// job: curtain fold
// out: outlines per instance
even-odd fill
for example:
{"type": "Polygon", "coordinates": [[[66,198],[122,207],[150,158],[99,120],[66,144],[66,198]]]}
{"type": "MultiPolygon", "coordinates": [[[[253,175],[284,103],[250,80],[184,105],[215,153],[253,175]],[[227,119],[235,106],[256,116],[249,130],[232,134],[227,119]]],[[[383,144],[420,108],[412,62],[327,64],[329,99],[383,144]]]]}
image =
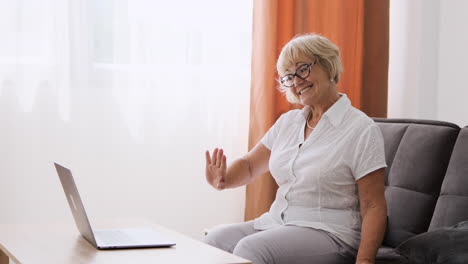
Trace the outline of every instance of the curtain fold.
{"type": "MultiPolygon", "coordinates": [[[[354,106],[372,117],[386,117],[387,111],[387,94],[389,23],[389,0],[376,1],[368,0],[349,1],[345,0],[297,0],[293,1],[271,0],[254,0],[251,97],[250,112],[249,149],[254,147],[282,113],[301,106],[289,104],[281,93],[277,89],[276,60],[282,47],[295,35],[307,33],[318,33],[328,38],[340,48],[344,70],[338,85],[339,91],[347,94],[354,106]]],[[[278,186],[270,174],[266,174],[246,187],[245,221],[250,220],[259,216],[268,210],[275,197],[278,186]]]]}

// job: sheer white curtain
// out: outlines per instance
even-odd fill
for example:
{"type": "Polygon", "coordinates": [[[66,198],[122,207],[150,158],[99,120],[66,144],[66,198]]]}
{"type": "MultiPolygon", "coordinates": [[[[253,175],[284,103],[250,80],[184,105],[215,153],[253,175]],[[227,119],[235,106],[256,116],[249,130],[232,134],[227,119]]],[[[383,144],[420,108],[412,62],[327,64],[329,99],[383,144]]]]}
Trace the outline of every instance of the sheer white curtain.
{"type": "Polygon", "coordinates": [[[391,0],[390,5],[390,42],[389,51],[390,55],[389,68],[389,89],[388,116],[398,118],[412,118],[437,119],[437,94],[439,59],[439,0],[416,0],[412,1],[400,0],[391,0]]]}
{"type": "Polygon", "coordinates": [[[460,126],[468,126],[468,109],[466,105],[466,99],[468,95],[465,78],[468,74],[468,69],[465,62],[468,57],[468,35],[463,33],[463,25],[467,24],[468,18],[464,12],[468,7],[468,2],[464,0],[449,0],[445,1],[431,0],[391,0],[390,4],[389,87],[388,117],[434,119],[452,122],[460,126]]]}
{"type": "Polygon", "coordinates": [[[199,1],[119,0],[82,1],[74,0],[0,0],[0,106],[3,132],[0,141],[0,221],[7,222],[49,221],[53,219],[72,220],[51,162],[58,161],[72,168],[90,214],[98,218],[115,217],[143,217],[168,226],[195,237],[201,236],[203,228],[219,223],[241,221],[243,217],[244,189],[217,192],[209,188],[204,179],[204,150],[219,146],[225,148],[229,160],[242,155],[247,149],[250,80],[251,25],[252,4],[249,0],[235,1],[203,0],[199,1]]]}
{"type": "Polygon", "coordinates": [[[69,48],[70,38],[69,18],[64,11],[68,10],[67,1],[53,1],[49,0],[41,1],[22,1],[0,0],[0,31],[1,35],[0,48],[0,91],[13,88],[18,100],[18,107],[25,112],[30,112],[34,104],[34,98],[39,88],[47,86],[65,88],[60,90],[60,105],[62,118],[67,119],[69,115],[64,109],[68,92],[70,85],[70,52],[69,48]]]}

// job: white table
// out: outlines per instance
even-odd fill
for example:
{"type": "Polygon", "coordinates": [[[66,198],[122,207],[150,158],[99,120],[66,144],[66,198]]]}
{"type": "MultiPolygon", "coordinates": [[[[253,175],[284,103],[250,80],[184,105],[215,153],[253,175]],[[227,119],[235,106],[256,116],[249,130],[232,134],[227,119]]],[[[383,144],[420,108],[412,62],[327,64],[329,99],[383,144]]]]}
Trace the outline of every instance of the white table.
{"type": "Polygon", "coordinates": [[[201,263],[205,264],[214,263],[251,263],[249,261],[213,247],[191,238],[158,225],[135,219],[128,220],[114,220],[98,223],[97,228],[117,228],[150,227],[171,238],[178,244],[170,248],[133,249],[117,250],[97,250],[81,236],[73,223],[27,224],[0,224],[0,264],[17,263],[94,263],[126,263],[201,263]]]}

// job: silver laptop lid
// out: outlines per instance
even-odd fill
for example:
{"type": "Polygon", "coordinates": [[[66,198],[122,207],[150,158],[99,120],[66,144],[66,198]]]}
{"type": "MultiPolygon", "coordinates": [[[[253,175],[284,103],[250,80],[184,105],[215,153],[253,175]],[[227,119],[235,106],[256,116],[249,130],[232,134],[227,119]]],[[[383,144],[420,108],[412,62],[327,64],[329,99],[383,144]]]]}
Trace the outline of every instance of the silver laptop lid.
{"type": "Polygon", "coordinates": [[[65,193],[66,197],[74,218],[77,227],[82,236],[92,244],[97,247],[97,244],[89,221],[83,204],[79,194],[74,180],[72,174],[70,170],[56,163],[54,163],[56,169],[65,193]]]}

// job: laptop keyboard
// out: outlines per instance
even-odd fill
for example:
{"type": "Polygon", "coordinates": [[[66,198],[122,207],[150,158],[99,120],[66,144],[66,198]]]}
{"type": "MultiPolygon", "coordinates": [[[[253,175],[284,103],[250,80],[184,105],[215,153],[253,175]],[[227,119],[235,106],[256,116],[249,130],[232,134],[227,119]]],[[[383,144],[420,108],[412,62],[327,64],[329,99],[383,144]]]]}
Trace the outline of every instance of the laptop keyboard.
{"type": "Polygon", "coordinates": [[[154,245],[175,245],[174,242],[162,236],[158,233],[150,229],[128,228],[130,229],[118,229],[96,230],[94,232],[97,244],[101,246],[131,246],[154,245]]]}
{"type": "Polygon", "coordinates": [[[98,230],[95,232],[96,238],[98,241],[105,245],[119,245],[126,244],[130,245],[140,243],[142,242],[140,241],[135,240],[132,236],[128,235],[125,231],[119,230],[98,230]]]}

